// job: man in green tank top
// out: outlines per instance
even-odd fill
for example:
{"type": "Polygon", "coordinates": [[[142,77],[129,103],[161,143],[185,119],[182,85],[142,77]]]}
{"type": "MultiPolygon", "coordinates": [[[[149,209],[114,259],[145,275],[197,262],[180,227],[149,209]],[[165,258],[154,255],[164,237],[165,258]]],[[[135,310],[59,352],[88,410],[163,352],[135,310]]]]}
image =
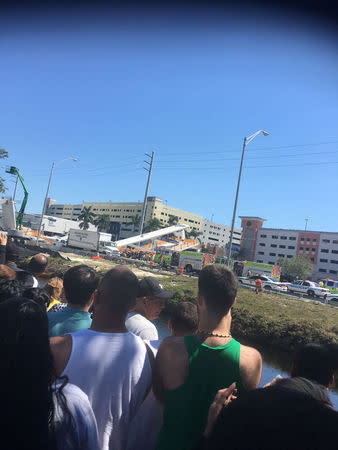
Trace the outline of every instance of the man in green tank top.
{"type": "Polygon", "coordinates": [[[260,353],[253,348],[244,346],[231,337],[230,331],[231,323],[231,308],[236,303],[237,286],[238,282],[233,272],[224,266],[218,265],[208,265],[201,271],[198,282],[198,295],[199,329],[195,334],[183,337],[169,337],[163,341],[157,354],[154,371],[153,390],[157,399],[164,404],[163,424],[155,450],[190,450],[206,426],[208,410],[218,390],[225,388],[235,382],[239,397],[243,391],[255,389],[258,385],[261,377],[262,367],[262,359],[260,353]]]}

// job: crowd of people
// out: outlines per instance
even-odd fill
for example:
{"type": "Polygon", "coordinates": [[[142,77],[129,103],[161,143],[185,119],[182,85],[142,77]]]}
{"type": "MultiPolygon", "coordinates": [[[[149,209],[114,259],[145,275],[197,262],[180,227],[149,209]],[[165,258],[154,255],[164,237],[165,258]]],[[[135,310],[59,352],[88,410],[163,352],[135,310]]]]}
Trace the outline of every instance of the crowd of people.
{"type": "Polygon", "coordinates": [[[237,278],[227,267],[214,264],[204,267],[199,276],[196,302],[167,303],[173,295],[154,277],[146,277],[141,280],[126,266],[116,266],[100,278],[95,270],[85,265],[72,266],[62,277],[52,277],[43,288],[38,287],[38,279],[48,266],[48,258],[43,254],[34,255],[25,269],[18,267],[19,248],[0,232],[0,345],[2,368],[0,372],[2,404],[0,426],[2,439],[9,448],[44,450],[119,450],[292,449],[324,449],[338,447],[338,412],[333,408],[327,390],[334,385],[338,363],[337,348],[334,344],[310,343],[299,348],[294,357],[289,378],[275,379],[262,388],[258,388],[262,372],[262,357],[256,349],[242,344],[231,336],[231,311],[236,302],[237,278]],[[168,337],[161,340],[154,322],[165,307],[168,320],[168,337]]]}

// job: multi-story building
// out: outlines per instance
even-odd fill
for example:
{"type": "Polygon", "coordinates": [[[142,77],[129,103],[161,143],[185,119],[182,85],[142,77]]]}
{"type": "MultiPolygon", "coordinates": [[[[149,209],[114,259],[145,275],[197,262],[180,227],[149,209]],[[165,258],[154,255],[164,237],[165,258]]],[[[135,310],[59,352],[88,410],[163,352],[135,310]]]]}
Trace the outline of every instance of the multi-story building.
{"type": "Polygon", "coordinates": [[[244,259],[269,264],[276,264],[280,258],[290,259],[296,255],[302,255],[307,256],[313,265],[312,279],[319,279],[328,277],[338,280],[338,233],[332,232],[309,231],[299,230],[281,229],[263,228],[262,226],[265,219],[257,217],[249,217],[241,216],[242,222],[242,229],[241,248],[244,259]]]}
{"type": "MultiPolygon", "coordinates": [[[[230,237],[231,227],[226,225],[218,224],[207,220],[203,220],[202,226],[202,230],[199,238],[204,245],[211,244],[216,245],[221,247],[225,247],[229,243],[230,237]]],[[[233,246],[238,245],[239,247],[241,240],[241,229],[235,228],[233,238],[233,246]]]]}
{"type": "MultiPolygon", "coordinates": [[[[112,227],[112,232],[123,238],[132,232],[132,218],[136,216],[141,216],[143,204],[142,202],[84,202],[81,204],[74,205],[68,204],[53,204],[49,206],[47,213],[56,217],[60,217],[66,219],[76,220],[84,207],[91,207],[93,212],[98,215],[106,214],[110,216],[112,227]]],[[[203,217],[200,215],[181,210],[167,205],[163,203],[162,199],[155,197],[148,197],[145,218],[145,224],[152,218],[156,218],[165,226],[169,225],[170,216],[177,218],[178,223],[189,225],[190,229],[200,232],[202,228],[203,217]]]]}

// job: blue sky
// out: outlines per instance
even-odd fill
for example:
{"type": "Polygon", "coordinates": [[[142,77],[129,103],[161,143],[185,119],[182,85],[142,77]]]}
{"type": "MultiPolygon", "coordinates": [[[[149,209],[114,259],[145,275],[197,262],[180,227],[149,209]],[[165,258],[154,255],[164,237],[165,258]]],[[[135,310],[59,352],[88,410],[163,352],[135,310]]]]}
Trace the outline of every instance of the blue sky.
{"type": "MultiPolygon", "coordinates": [[[[121,12],[98,10],[94,13],[30,15],[2,17],[0,51],[2,66],[0,73],[0,147],[9,151],[10,159],[4,163],[17,166],[22,172],[30,194],[27,211],[40,213],[51,164],[71,156],[79,158],[77,163],[68,161],[55,168],[50,194],[61,203],[80,203],[84,201],[143,201],[146,177],[143,167],[144,152],[156,151],[150,194],[163,198],[170,205],[199,214],[230,225],[243,138],[262,128],[270,132],[268,137],[258,136],[247,148],[240,192],[237,215],[256,215],[266,218],[268,227],[303,228],[305,218],[310,217],[308,229],[337,231],[338,145],[338,47],[335,37],[317,23],[281,14],[277,18],[266,12],[245,16],[230,10],[226,15],[159,12],[132,16],[121,12]]],[[[15,185],[0,168],[10,193],[15,185]]],[[[17,198],[23,199],[20,189],[17,198]]]]}

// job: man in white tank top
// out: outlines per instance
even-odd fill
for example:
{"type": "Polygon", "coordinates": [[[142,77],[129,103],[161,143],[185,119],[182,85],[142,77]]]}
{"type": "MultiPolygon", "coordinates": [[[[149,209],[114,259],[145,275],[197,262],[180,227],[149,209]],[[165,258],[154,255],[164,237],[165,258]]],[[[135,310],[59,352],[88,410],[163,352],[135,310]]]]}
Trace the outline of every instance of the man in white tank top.
{"type": "Polygon", "coordinates": [[[67,335],[50,339],[57,375],[67,375],[71,383],[80,387],[87,395],[92,406],[97,422],[101,450],[123,450],[126,446],[129,424],[148,393],[151,385],[151,368],[144,342],[138,337],[127,331],[125,324],[127,313],[134,306],[138,290],[138,280],[134,273],[125,267],[118,266],[107,272],[94,296],[94,314],[91,328],[67,335]]]}

